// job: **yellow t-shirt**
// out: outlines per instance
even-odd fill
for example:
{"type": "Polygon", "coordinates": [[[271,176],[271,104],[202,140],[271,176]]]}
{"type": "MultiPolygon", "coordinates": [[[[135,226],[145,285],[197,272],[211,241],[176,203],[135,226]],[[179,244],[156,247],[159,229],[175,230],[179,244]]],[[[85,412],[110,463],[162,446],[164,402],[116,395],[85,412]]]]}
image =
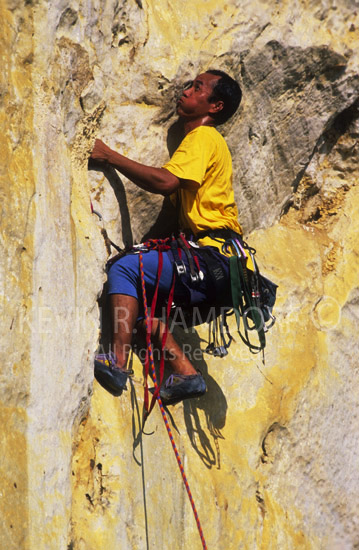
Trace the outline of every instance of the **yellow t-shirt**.
{"type": "MultiPolygon", "coordinates": [[[[206,126],[199,126],[187,134],[169,161],[163,167],[178,177],[181,181],[181,186],[170,198],[175,205],[178,195],[180,200],[179,227],[185,229],[189,229],[195,234],[204,230],[228,228],[242,234],[241,228],[238,221],[238,211],[235,203],[232,182],[232,159],[226,143],[223,137],[214,127],[206,126]]],[[[221,250],[221,245],[207,237],[200,240],[200,244],[215,246],[221,250]]]]}

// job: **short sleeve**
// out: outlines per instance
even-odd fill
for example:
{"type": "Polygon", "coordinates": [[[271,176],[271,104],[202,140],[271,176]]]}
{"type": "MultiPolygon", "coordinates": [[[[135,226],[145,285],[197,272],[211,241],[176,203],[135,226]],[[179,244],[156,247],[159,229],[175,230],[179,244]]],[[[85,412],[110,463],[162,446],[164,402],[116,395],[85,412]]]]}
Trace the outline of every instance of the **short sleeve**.
{"type": "Polygon", "coordinates": [[[215,146],[214,140],[204,132],[197,132],[202,128],[197,128],[188,134],[183,140],[180,145],[171,158],[163,167],[169,171],[180,179],[194,181],[200,186],[204,180],[207,169],[210,164],[213,157],[215,146]]]}

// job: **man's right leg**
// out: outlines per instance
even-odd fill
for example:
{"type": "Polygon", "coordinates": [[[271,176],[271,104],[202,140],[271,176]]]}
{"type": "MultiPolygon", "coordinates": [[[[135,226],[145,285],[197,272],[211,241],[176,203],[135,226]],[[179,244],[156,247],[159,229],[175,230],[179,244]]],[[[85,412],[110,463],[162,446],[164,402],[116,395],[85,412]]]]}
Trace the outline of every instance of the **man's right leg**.
{"type": "MultiPolygon", "coordinates": [[[[202,396],[206,391],[206,384],[204,379],[201,374],[194,367],[174,338],[172,334],[168,332],[164,349],[165,356],[173,371],[160,390],[160,396],[164,405],[168,405],[177,403],[182,400],[202,396]]],[[[159,347],[161,347],[162,338],[165,325],[160,319],[153,319],[152,328],[152,337],[156,342],[159,347]]]]}
{"type": "MultiPolygon", "coordinates": [[[[164,349],[166,359],[175,373],[183,375],[196,375],[197,371],[192,364],[174,338],[171,332],[168,331],[164,349]]],[[[152,338],[159,349],[161,346],[165,325],[160,319],[154,318],[152,322],[152,338]]]]}

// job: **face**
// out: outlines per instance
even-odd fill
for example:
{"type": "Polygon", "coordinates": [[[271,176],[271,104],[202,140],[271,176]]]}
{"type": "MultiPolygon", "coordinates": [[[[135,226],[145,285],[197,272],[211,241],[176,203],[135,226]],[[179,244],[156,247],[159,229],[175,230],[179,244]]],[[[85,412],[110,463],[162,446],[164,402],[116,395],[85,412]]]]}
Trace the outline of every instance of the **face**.
{"type": "Polygon", "coordinates": [[[213,91],[213,87],[220,78],[221,77],[208,73],[202,73],[195,78],[184,90],[180,98],[177,103],[177,112],[180,117],[187,119],[199,118],[212,113],[215,106],[219,102],[216,100],[210,100],[213,91]]]}

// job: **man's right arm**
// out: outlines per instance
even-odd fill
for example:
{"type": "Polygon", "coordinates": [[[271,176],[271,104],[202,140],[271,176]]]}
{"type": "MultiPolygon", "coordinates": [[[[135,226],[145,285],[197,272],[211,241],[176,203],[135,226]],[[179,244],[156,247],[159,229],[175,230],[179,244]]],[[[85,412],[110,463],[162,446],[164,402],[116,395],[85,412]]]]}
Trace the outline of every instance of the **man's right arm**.
{"type": "Polygon", "coordinates": [[[91,154],[91,159],[107,163],[121,173],[139,187],[147,191],[158,194],[169,195],[175,191],[180,185],[180,179],[164,168],[158,168],[145,165],[132,160],[114,151],[100,140],[97,139],[93,150],[91,154]]]}

